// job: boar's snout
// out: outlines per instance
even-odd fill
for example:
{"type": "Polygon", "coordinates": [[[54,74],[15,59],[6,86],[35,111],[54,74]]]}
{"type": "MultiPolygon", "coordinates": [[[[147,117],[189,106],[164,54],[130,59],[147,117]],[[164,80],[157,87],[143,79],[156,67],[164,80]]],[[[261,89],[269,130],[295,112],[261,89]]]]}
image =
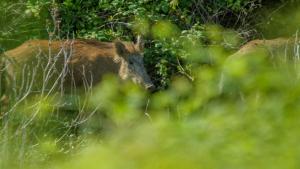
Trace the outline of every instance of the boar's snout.
{"type": "Polygon", "coordinates": [[[156,91],[156,87],[152,84],[147,85],[145,86],[146,90],[147,90],[152,93],[156,91]]]}

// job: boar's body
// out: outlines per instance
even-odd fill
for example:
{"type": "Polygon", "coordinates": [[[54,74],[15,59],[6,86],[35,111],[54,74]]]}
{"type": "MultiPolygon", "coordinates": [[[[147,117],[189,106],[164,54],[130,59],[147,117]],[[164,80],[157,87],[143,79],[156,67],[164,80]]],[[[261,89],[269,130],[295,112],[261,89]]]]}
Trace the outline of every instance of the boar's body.
{"type": "Polygon", "coordinates": [[[91,40],[54,41],[40,40],[32,40],[24,43],[20,46],[12,50],[5,52],[4,54],[8,59],[7,65],[8,73],[15,83],[15,89],[19,92],[29,91],[33,92],[37,90],[44,92],[50,92],[55,89],[66,90],[72,90],[78,88],[84,88],[91,87],[100,82],[105,74],[114,74],[124,80],[129,79],[150,89],[154,87],[144,67],[141,48],[139,44],[134,44],[131,42],[123,42],[119,41],[113,42],[102,42],[91,40]]]}
{"type": "Polygon", "coordinates": [[[256,39],[258,40],[253,40],[242,46],[237,52],[230,56],[229,56],[228,60],[233,60],[246,56],[254,56],[259,55],[266,56],[268,60],[269,59],[280,59],[278,60],[286,59],[290,58],[290,60],[293,60],[294,56],[294,48],[297,44],[295,40],[286,38],[279,38],[275,39],[267,40],[262,40],[256,39]]]}
{"type": "Polygon", "coordinates": [[[269,67],[277,69],[281,67],[285,69],[291,69],[290,72],[294,72],[298,70],[293,70],[297,62],[298,64],[300,59],[299,46],[299,40],[292,38],[275,38],[277,39],[263,40],[253,40],[249,42],[244,45],[236,52],[227,58],[224,66],[224,70],[221,75],[221,79],[219,85],[219,89],[222,94],[224,86],[228,78],[228,72],[225,70],[231,69],[231,65],[240,61],[246,62],[252,71],[251,74],[258,73],[260,72],[255,69],[259,69],[259,67],[264,67],[265,69],[268,65],[269,67]],[[293,66],[290,65],[292,62],[293,66]]]}

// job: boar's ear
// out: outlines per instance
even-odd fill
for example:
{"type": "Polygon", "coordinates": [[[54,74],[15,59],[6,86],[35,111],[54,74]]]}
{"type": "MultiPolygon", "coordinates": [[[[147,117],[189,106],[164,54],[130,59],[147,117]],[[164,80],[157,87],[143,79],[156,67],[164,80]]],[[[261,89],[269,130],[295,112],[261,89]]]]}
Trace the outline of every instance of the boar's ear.
{"type": "Polygon", "coordinates": [[[116,51],[116,52],[120,57],[125,56],[128,52],[125,46],[121,41],[118,40],[114,42],[115,47],[116,51]]]}
{"type": "Polygon", "coordinates": [[[137,37],[136,44],[135,45],[138,50],[142,52],[144,49],[144,41],[141,35],[138,35],[137,37]]]}

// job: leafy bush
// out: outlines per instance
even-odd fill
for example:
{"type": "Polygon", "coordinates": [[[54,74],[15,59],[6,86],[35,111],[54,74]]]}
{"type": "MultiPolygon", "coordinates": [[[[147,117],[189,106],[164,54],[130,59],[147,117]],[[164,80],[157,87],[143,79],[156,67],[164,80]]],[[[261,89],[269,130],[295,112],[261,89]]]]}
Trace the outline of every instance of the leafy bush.
{"type": "MultiPolygon", "coordinates": [[[[60,168],[64,169],[97,168],[231,168],[298,168],[299,147],[297,140],[299,140],[299,64],[298,60],[278,66],[266,61],[263,54],[256,54],[257,59],[250,57],[228,63],[225,58],[243,42],[246,32],[252,29],[251,23],[257,9],[262,2],[257,0],[221,1],[209,1],[197,0],[192,2],[172,0],[153,1],[141,0],[135,1],[115,0],[89,1],[65,0],[59,1],[31,0],[9,8],[15,2],[1,1],[0,6],[1,19],[1,49],[11,49],[25,39],[47,37],[53,39],[76,38],[94,38],[100,40],[112,40],[116,38],[131,40],[138,34],[143,34],[146,38],[145,59],[149,73],[161,90],[151,94],[128,82],[120,83],[113,77],[107,77],[99,86],[95,86],[92,91],[79,95],[56,94],[47,96],[35,94],[14,100],[0,99],[0,141],[0,168],[60,168]],[[220,92],[220,78],[222,73],[227,76],[220,92]],[[133,26],[127,29],[123,23],[129,23],[133,26]],[[9,20],[7,15],[12,16],[18,20],[9,20]],[[20,41],[8,43],[10,38],[20,41]],[[238,29],[235,31],[228,29],[229,26],[238,29]]],[[[1,68],[1,80],[5,78],[4,69],[1,68]]],[[[293,50],[296,59],[299,55],[299,50],[293,50]]],[[[295,43],[294,49],[299,49],[299,44],[295,43]]]]}

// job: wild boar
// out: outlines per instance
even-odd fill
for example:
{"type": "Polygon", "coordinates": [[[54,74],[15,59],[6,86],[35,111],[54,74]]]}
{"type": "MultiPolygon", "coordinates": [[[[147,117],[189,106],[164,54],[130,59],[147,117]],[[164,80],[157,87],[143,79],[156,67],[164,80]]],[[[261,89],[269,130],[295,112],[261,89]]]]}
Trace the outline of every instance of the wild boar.
{"type": "Polygon", "coordinates": [[[79,40],[81,39],[62,41],[34,40],[30,40],[15,48],[4,53],[8,61],[6,65],[9,76],[13,79],[12,81],[18,84],[16,90],[33,91],[38,90],[50,92],[57,87],[62,90],[73,88],[90,87],[100,82],[105,74],[114,74],[123,80],[131,80],[135,83],[139,84],[150,90],[154,90],[155,87],[145,69],[143,61],[143,42],[139,37],[136,43],[130,42],[126,42],[118,40],[113,42],[102,42],[94,40],[79,40]]]}
{"type": "MultiPolygon", "coordinates": [[[[249,42],[244,45],[236,52],[228,57],[224,65],[224,69],[222,73],[219,85],[219,89],[222,94],[225,83],[228,74],[226,70],[230,69],[231,65],[240,61],[246,61],[247,63],[252,62],[252,64],[249,64],[248,67],[251,66],[252,74],[256,72],[257,73],[256,69],[259,69],[259,66],[265,67],[270,66],[273,68],[277,68],[282,67],[286,68],[293,69],[295,65],[295,63],[299,63],[300,59],[300,41],[296,38],[276,38],[278,39],[262,40],[253,40],[249,42]],[[293,63],[294,66],[289,66],[289,63],[293,63]],[[258,63],[264,63],[262,64],[256,64],[258,63]]],[[[294,72],[297,70],[293,70],[290,72],[294,72]]]]}
{"type": "Polygon", "coordinates": [[[297,47],[297,41],[293,40],[294,39],[282,38],[276,38],[278,39],[264,40],[253,40],[249,42],[244,45],[236,52],[233,55],[229,56],[228,60],[235,59],[236,59],[240,57],[259,54],[268,57],[268,59],[285,59],[290,58],[295,56],[294,49],[294,47],[297,47]]]}

